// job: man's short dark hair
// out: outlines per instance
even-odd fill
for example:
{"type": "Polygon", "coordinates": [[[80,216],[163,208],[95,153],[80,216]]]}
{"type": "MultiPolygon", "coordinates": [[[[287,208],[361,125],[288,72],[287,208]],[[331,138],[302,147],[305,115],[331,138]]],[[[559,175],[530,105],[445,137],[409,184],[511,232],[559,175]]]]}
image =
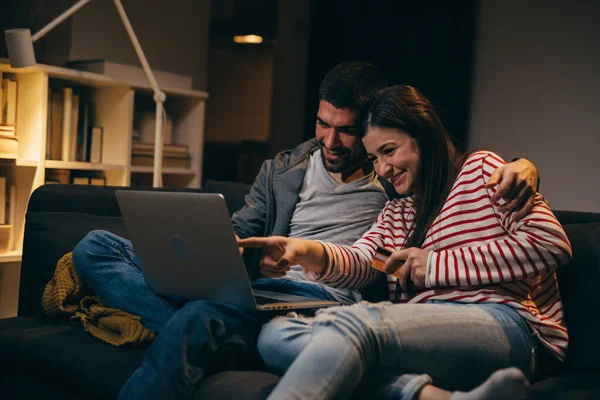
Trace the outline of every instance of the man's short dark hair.
{"type": "Polygon", "coordinates": [[[372,64],[360,61],[352,61],[339,64],[327,73],[319,89],[319,100],[324,100],[336,107],[342,109],[357,109],[362,114],[366,112],[378,92],[387,86],[386,80],[382,72],[372,64]]]}

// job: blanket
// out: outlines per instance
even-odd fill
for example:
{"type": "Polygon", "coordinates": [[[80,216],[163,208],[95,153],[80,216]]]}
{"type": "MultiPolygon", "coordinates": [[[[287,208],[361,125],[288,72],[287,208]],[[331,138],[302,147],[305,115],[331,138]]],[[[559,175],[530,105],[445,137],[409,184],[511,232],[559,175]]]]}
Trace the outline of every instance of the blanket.
{"type": "Polygon", "coordinates": [[[42,299],[42,306],[47,315],[58,317],[68,317],[72,322],[81,323],[86,331],[101,340],[115,346],[131,345],[136,347],[146,345],[152,342],[156,335],[142,325],[141,318],[117,309],[107,307],[86,287],[75,269],[71,253],[67,253],[58,261],[56,269],[52,278],[45,288],[42,299]]]}

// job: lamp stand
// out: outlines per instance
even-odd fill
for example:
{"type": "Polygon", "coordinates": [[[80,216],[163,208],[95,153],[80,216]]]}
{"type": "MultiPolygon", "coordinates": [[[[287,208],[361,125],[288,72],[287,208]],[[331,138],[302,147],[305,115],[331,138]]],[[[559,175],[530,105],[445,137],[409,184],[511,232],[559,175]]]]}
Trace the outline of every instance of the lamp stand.
{"type": "MultiPolygon", "coordinates": [[[[162,187],[162,163],[164,104],[166,97],[165,93],[161,91],[140,44],[129,20],[120,0],[113,0],[126,31],[154,93],[153,99],[156,104],[155,123],[155,132],[153,178],[153,187],[162,187]]],[[[52,21],[31,37],[31,41],[35,42],[92,0],[81,0],[52,21]]],[[[32,57],[34,63],[33,52],[32,57]]]]}

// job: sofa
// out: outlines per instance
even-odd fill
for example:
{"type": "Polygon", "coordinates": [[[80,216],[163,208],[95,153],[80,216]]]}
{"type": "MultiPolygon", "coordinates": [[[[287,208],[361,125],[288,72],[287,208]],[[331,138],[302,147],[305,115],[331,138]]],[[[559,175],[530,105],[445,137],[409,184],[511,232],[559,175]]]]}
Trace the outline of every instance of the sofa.
{"type": "MultiPolygon", "coordinates": [[[[45,316],[41,306],[43,289],[52,276],[58,259],[71,250],[86,233],[95,229],[105,229],[123,236],[127,235],[114,194],[114,190],[123,188],[71,185],[46,185],[35,190],[30,199],[27,210],[21,271],[18,316],[0,320],[0,398],[26,398],[96,399],[115,398],[121,386],[140,363],[147,348],[117,348],[96,339],[82,329],[80,325],[45,316]]],[[[554,212],[565,228],[573,247],[573,258],[570,264],[557,271],[564,304],[564,309],[571,340],[566,360],[561,364],[545,358],[540,358],[540,374],[532,385],[532,397],[542,399],[600,399],[600,297],[595,286],[600,284],[600,214],[562,211],[554,212]]],[[[204,380],[194,395],[194,399],[263,399],[280,378],[261,369],[261,365],[257,364],[240,371],[230,371],[218,373],[204,380]]],[[[249,189],[248,185],[229,182],[206,181],[201,191],[224,194],[230,213],[240,208],[249,189]]]]}

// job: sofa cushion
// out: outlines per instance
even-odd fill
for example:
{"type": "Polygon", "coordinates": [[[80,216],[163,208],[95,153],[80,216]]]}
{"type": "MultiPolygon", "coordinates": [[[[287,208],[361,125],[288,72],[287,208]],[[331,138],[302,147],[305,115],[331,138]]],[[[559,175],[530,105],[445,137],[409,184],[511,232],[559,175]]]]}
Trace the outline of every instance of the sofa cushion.
{"type": "Polygon", "coordinates": [[[597,379],[598,375],[598,371],[581,371],[547,379],[533,384],[530,391],[532,400],[595,400],[600,399],[600,381],[597,379]]]}
{"type": "Polygon", "coordinates": [[[204,380],[200,385],[192,397],[193,400],[261,400],[265,399],[275,386],[280,378],[277,376],[266,372],[254,371],[227,371],[212,376],[204,380]]]}
{"type": "Polygon", "coordinates": [[[600,326],[600,321],[597,317],[600,306],[600,296],[598,296],[598,289],[600,282],[600,223],[596,223],[565,225],[565,230],[571,243],[573,251],[573,257],[570,263],[564,267],[560,268],[557,272],[566,321],[570,337],[566,362],[568,370],[594,369],[600,370],[600,326]]]}
{"type": "Polygon", "coordinates": [[[50,377],[59,386],[74,386],[79,393],[91,393],[102,398],[115,398],[123,384],[139,365],[147,348],[117,348],[99,340],[84,332],[80,325],[67,322],[57,322],[38,317],[17,317],[0,320],[0,346],[3,356],[0,365],[0,373],[3,373],[2,369],[19,369],[28,373],[50,377]]]}

